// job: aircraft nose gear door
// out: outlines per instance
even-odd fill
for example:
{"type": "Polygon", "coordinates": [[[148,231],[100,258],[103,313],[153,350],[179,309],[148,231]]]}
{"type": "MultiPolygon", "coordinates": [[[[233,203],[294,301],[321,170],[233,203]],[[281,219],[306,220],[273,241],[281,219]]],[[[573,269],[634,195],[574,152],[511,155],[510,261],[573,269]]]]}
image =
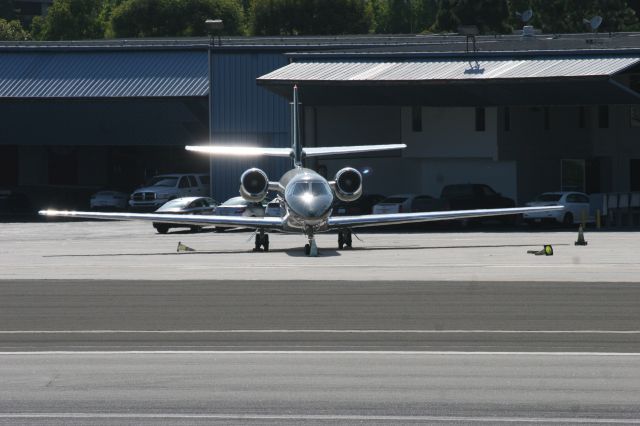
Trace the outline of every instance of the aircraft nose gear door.
{"type": "Polygon", "coordinates": [[[352,234],[350,230],[348,229],[343,229],[345,230],[340,230],[338,233],[338,245],[339,249],[343,249],[345,245],[348,249],[352,247],[352,234]]]}
{"type": "Polygon", "coordinates": [[[255,234],[255,246],[253,250],[254,251],[261,251],[261,247],[265,252],[269,252],[269,235],[264,232],[264,230],[261,230],[255,234]]]}

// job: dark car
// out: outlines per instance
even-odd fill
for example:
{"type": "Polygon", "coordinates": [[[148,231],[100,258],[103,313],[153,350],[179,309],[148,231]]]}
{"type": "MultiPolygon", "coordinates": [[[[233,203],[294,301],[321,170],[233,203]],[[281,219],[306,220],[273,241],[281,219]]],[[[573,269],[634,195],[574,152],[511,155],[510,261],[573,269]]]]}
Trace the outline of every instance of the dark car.
{"type": "Polygon", "coordinates": [[[448,202],[451,210],[464,210],[493,208],[504,208],[515,207],[514,200],[504,197],[485,184],[456,184],[454,185],[447,185],[443,187],[440,198],[448,202]]]}
{"type": "Polygon", "coordinates": [[[428,195],[418,195],[412,200],[411,205],[411,212],[419,212],[440,211],[449,210],[449,204],[447,200],[437,199],[432,197],[428,195]]]}
{"type": "Polygon", "coordinates": [[[333,215],[338,216],[353,216],[371,214],[374,205],[385,199],[385,196],[377,194],[365,194],[358,199],[352,202],[348,202],[338,201],[334,206],[333,211],[333,215]]]}
{"type": "MultiPolygon", "coordinates": [[[[441,193],[441,199],[449,203],[449,210],[466,210],[479,209],[510,208],[515,207],[515,202],[511,199],[503,196],[495,191],[489,186],[485,184],[455,184],[444,186],[441,193]]],[[[498,216],[498,220],[504,223],[514,223],[517,219],[518,215],[498,216]]],[[[470,220],[463,220],[462,224],[468,224],[470,220]]],[[[475,219],[475,221],[480,221],[484,219],[475,219]]],[[[491,218],[487,218],[483,220],[491,220],[491,218]]]]}
{"type": "MultiPolygon", "coordinates": [[[[213,214],[216,204],[215,200],[207,197],[182,197],[167,202],[157,209],[155,213],[174,214],[213,214]]],[[[188,225],[172,223],[165,223],[153,222],[153,226],[157,231],[159,233],[163,234],[167,233],[170,228],[186,227],[190,228],[192,232],[197,232],[201,230],[202,226],[192,225],[188,225]]]]}

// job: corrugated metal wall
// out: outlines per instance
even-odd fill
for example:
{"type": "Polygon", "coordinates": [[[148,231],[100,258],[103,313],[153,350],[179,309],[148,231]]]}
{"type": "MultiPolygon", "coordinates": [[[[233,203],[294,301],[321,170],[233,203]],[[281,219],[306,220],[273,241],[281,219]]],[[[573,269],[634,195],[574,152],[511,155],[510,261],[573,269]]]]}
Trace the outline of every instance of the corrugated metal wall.
{"type": "MultiPolygon", "coordinates": [[[[288,60],[280,53],[265,52],[241,53],[224,53],[214,54],[214,143],[227,144],[241,144],[280,147],[289,146],[290,110],[286,100],[257,85],[256,78],[285,65],[288,60]]],[[[290,166],[290,160],[273,158],[261,159],[244,159],[221,158],[214,160],[213,174],[214,190],[213,197],[220,201],[238,195],[239,179],[242,172],[250,167],[259,167],[264,169],[271,180],[277,180],[290,166]]]]}

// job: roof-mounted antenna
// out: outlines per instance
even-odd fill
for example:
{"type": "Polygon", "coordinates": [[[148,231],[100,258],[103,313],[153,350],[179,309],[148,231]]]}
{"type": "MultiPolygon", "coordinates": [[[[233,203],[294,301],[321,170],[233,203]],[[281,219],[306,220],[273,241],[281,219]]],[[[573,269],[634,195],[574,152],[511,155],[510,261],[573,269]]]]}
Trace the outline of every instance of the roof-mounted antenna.
{"type": "Polygon", "coordinates": [[[518,16],[522,22],[524,24],[525,24],[530,20],[531,20],[533,16],[533,12],[531,8],[529,9],[528,9],[523,12],[516,12],[516,16],[518,16]]]}
{"type": "Polygon", "coordinates": [[[522,33],[522,37],[531,37],[535,35],[534,26],[526,24],[533,18],[533,12],[531,8],[521,12],[516,12],[516,16],[518,16],[523,24],[522,33]]]}
{"type": "Polygon", "coordinates": [[[598,15],[597,15],[595,16],[594,16],[590,19],[583,19],[584,23],[589,25],[592,32],[596,32],[603,21],[602,17],[598,15]]]}

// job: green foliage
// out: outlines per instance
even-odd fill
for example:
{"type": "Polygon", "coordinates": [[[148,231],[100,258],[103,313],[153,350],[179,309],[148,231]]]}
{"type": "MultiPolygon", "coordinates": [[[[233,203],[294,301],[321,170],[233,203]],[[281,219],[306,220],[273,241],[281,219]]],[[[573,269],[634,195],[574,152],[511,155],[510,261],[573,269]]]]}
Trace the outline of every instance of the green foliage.
{"type": "Polygon", "coordinates": [[[373,6],[375,13],[375,32],[382,33],[416,33],[424,31],[431,27],[435,21],[437,9],[437,0],[372,0],[373,6]]]}
{"type": "Polygon", "coordinates": [[[456,32],[458,25],[476,25],[481,34],[510,33],[512,30],[509,24],[509,9],[506,0],[486,0],[482,1],[466,0],[441,0],[438,5],[438,12],[433,29],[440,32],[456,32]]]}
{"type": "Polygon", "coordinates": [[[49,9],[46,16],[43,20],[37,19],[32,25],[32,33],[35,38],[43,40],[66,40],[103,38],[104,34],[104,30],[103,23],[99,20],[99,16],[102,6],[102,0],[55,0],[49,9]]]}
{"type": "Polygon", "coordinates": [[[126,0],[113,9],[107,33],[108,36],[119,37],[154,37],[177,36],[202,36],[208,34],[204,23],[206,19],[223,19],[225,28],[219,34],[232,35],[239,35],[244,33],[244,19],[242,5],[238,0],[126,0]]]}
{"type": "Polygon", "coordinates": [[[17,20],[8,21],[4,19],[0,19],[0,40],[5,41],[25,41],[31,38],[29,33],[23,29],[19,21],[17,20]]]}
{"type": "Polygon", "coordinates": [[[251,34],[256,35],[315,35],[338,34],[354,34],[367,33],[371,27],[373,18],[373,11],[367,1],[359,0],[252,0],[249,10],[251,34]]]}
{"type": "MultiPolygon", "coordinates": [[[[30,29],[33,38],[43,40],[63,40],[111,37],[165,37],[200,36],[208,34],[203,21],[209,18],[223,20],[225,28],[221,35],[327,35],[381,33],[455,32],[459,25],[477,25],[482,34],[508,33],[523,26],[516,14],[532,7],[534,14],[531,25],[545,33],[585,32],[591,29],[582,21],[598,14],[604,18],[600,31],[639,31],[640,25],[636,11],[640,11],[640,0],[54,0],[46,17],[34,17],[30,29]]],[[[0,17],[6,20],[3,24],[4,37],[29,37],[29,33],[14,23],[15,15],[15,0],[0,0],[0,17]]]]}

